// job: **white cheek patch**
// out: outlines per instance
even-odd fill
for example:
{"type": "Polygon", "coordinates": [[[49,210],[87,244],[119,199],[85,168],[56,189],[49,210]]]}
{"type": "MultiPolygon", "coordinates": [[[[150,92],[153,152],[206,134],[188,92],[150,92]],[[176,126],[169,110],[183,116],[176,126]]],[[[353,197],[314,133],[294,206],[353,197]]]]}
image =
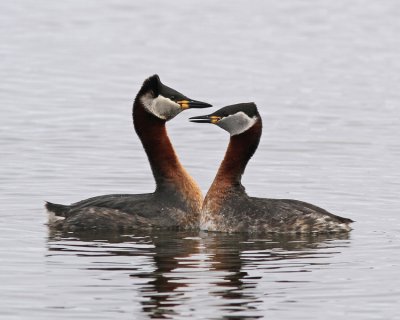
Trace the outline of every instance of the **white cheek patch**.
{"type": "Polygon", "coordinates": [[[141,99],[142,103],[149,112],[159,118],[165,120],[169,120],[173,118],[183,110],[180,105],[171,100],[160,95],[156,98],[152,98],[151,94],[145,94],[141,99]]]}
{"type": "Polygon", "coordinates": [[[229,132],[231,136],[237,135],[242,133],[246,131],[254,125],[257,120],[257,117],[255,116],[251,118],[246,114],[243,112],[238,112],[238,113],[231,115],[221,119],[217,124],[219,126],[223,129],[229,132]]]}

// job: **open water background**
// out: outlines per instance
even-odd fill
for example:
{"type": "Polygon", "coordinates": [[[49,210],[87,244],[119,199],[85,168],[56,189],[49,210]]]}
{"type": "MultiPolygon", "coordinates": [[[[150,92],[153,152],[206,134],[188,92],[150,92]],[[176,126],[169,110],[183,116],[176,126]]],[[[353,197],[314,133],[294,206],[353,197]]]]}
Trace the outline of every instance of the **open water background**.
{"type": "MultiPolygon", "coordinates": [[[[400,319],[400,199],[400,89],[400,6],[396,0],[313,1],[309,0],[271,1],[111,1],[97,0],[43,1],[16,0],[0,2],[0,319],[145,319],[149,318],[198,319],[339,319],[400,319]],[[259,149],[249,165],[243,181],[249,193],[255,196],[301,199],[357,221],[349,236],[309,237],[260,237],[211,233],[176,233],[162,232],[146,234],[104,235],[48,234],[43,200],[69,203],[100,194],[152,192],[154,185],[147,160],[131,124],[131,104],[143,80],[157,72],[164,83],[195,99],[208,101],[218,107],[238,102],[255,101],[263,117],[265,129],[259,149]]],[[[188,110],[169,123],[168,130],[181,160],[206,193],[228,143],[228,135],[217,127],[188,123],[187,118],[210,110],[188,110]]]]}

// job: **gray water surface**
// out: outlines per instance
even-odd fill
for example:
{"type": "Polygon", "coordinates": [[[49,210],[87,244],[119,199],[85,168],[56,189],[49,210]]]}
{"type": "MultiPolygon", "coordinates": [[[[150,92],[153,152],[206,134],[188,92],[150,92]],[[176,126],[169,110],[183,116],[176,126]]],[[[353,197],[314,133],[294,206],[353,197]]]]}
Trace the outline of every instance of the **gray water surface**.
{"type": "MultiPolygon", "coordinates": [[[[339,319],[400,319],[400,219],[400,125],[400,19],[400,7],[395,0],[317,1],[145,1],[19,1],[0,2],[0,200],[0,319],[145,319],[149,318],[196,319],[339,319]],[[243,181],[249,194],[256,196],[297,199],[310,202],[356,221],[350,234],[343,236],[262,237],[199,232],[189,233],[163,232],[123,234],[50,234],[45,224],[44,200],[66,204],[100,194],[152,192],[154,184],[146,157],[132,127],[131,104],[143,80],[157,72],[164,83],[195,99],[207,101],[218,107],[239,102],[256,101],[263,118],[264,130],[259,149],[247,168],[243,181]]],[[[181,114],[168,124],[169,133],[183,164],[206,192],[222,159],[228,140],[228,135],[217,127],[188,123],[188,117],[204,114],[205,110],[189,110],[181,114]]]]}

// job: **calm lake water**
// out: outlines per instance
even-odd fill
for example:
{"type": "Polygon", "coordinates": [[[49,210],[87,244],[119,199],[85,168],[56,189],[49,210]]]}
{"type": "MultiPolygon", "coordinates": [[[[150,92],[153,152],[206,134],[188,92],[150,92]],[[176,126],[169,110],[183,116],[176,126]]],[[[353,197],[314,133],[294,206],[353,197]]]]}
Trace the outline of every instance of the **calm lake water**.
{"type": "MultiPolygon", "coordinates": [[[[0,2],[0,160],[0,319],[145,319],[149,318],[202,319],[400,319],[400,89],[400,7],[397,1],[319,1],[301,0],[279,1],[97,1],[18,1],[0,2]],[[218,107],[238,102],[255,101],[263,117],[264,131],[258,152],[251,161],[243,181],[249,193],[254,196],[298,199],[310,202],[356,221],[350,234],[343,236],[263,237],[196,232],[192,233],[161,232],[124,234],[50,234],[45,224],[47,216],[43,206],[45,200],[66,204],[100,194],[152,192],[154,184],[145,155],[132,127],[131,104],[143,80],[157,72],[164,83],[195,99],[208,101],[218,107]]],[[[227,134],[216,127],[196,125],[187,121],[188,117],[201,114],[205,110],[188,110],[169,123],[168,130],[181,160],[206,193],[229,141],[227,134]]]]}

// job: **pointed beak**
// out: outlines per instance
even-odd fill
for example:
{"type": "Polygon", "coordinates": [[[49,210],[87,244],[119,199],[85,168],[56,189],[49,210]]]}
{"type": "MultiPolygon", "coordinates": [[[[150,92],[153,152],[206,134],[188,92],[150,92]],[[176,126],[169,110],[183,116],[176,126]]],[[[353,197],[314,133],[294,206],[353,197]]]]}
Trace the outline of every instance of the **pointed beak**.
{"type": "Polygon", "coordinates": [[[222,118],[218,116],[208,115],[204,115],[206,116],[197,116],[189,118],[190,123],[191,122],[200,123],[210,123],[214,124],[218,123],[218,121],[222,118]]]}
{"type": "Polygon", "coordinates": [[[204,102],[193,100],[180,100],[182,101],[177,101],[177,102],[181,107],[184,110],[191,108],[205,108],[212,107],[212,105],[204,102]]]}

